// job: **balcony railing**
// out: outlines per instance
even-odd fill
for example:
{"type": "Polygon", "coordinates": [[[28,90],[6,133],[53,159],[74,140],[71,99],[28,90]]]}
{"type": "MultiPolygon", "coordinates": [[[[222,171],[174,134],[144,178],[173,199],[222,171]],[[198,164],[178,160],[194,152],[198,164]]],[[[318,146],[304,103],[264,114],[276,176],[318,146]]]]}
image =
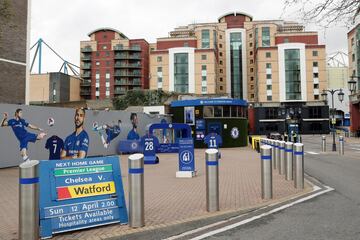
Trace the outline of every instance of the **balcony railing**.
{"type": "Polygon", "coordinates": [[[116,63],[115,66],[115,68],[141,68],[141,64],[132,64],[116,63]]]}
{"type": "Polygon", "coordinates": [[[140,54],[115,54],[114,58],[117,59],[139,59],[140,61],[141,57],[140,54]]]}
{"type": "Polygon", "coordinates": [[[87,73],[84,73],[80,76],[83,78],[90,78],[91,77],[91,73],[89,72],[85,72],[87,73]]]}
{"type": "Polygon", "coordinates": [[[114,76],[125,77],[141,77],[141,73],[135,73],[127,72],[123,72],[115,71],[114,76]]]}
{"type": "Polygon", "coordinates": [[[123,81],[119,80],[121,81],[116,81],[115,80],[114,85],[127,85],[127,81],[123,81]]]}
{"type": "Polygon", "coordinates": [[[114,51],[141,51],[141,48],[139,47],[134,46],[128,47],[121,46],[117,45],[118,46],[114,46],[114,51]]]}
{"type": "Polygon", "coordinates": [[[82,69],[91,69],[91,64],[84,64],[82,67],[82,69]]]}
{"type": "Polygon", "coordinates": [[[87,90],[81,90],[80,93],[80,95],[91,95],[91,91],[87,90]]]}
{"type": "Polygon", "coordinates": [[[91,61],[91,55],[83,55],[81,58],[82,61],[91,61]]]}
{"type": "Polygon", "coordinates": [[[81,48],[81,52],[92,52],[92,48],[90,47],[83,47],[85,48],[81,48]]]}
{"type": "Polygon", "coordinates": [[[82,81],[80,85],[84,87],[86,87],[91,86],[91,82],[89,81],[83,81],[83,83],[82,81]]]}
{"type": "Polygon", "coordinates": [[[126,93],[126,89],[114,89],[114,94],[125,94],[126,93]]]}

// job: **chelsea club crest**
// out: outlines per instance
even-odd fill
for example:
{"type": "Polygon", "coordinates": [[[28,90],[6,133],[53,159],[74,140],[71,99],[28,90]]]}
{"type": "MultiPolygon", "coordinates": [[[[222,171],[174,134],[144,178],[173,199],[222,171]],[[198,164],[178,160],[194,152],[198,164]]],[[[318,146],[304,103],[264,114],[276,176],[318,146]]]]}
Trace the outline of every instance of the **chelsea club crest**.
{"type": "Polygon", "coordinates": [[[233,127],[231,130],[231,136],[233,139],[237,139],[239,136],[239,131],[237,127],[233,127]]]}

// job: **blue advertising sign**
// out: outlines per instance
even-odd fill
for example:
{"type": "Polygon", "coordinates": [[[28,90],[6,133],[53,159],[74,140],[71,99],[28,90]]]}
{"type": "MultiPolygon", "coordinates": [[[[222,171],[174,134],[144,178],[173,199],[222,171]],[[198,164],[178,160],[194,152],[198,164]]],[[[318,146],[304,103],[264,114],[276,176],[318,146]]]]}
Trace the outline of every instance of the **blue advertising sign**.
{"type": "Polygon", "coordinates": [[[195,164],[194,149],[194,145],[192,137],[191,139],[187,138],[188,139],[179,139],[179,171],[190,171],[194,172],[195,170],[195,164]]]}
{"type": "Polygon", "coordinates": [[[53,234],[98,226],[115,223],[119,223],[123,224],[128,222],[128,217],[125,202],[124,193],[118,157],[102,157],[98,158],[90,158],[71,160],[40,161],[40,230],[40,234],[41,238],[48,238],[53,234]]]}
{"type": "Polygon", "coordinates": [[[197,119],[196,122],[196,130],[205,130],[205,120],[203,119],[197,119]]]}
{"type": "Polygon", "coordinates": [[[159,160],[156,155],[156,151],[159,144],[157,137],[150,135],[146,135],[141,138],[141,143],[144,156],[144,164],[155,164],[159,163],[159,160]]]}

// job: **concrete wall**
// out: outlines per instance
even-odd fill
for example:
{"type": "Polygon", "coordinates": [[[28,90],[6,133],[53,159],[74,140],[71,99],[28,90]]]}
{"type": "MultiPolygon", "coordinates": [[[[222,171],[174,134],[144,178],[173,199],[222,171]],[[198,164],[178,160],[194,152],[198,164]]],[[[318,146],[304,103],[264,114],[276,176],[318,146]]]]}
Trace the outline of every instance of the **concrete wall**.
{"type": "MultiPolygon", "coordinates": [[[[74,109],[49,107],[29,106],[22,105],[0,104],[0,109],[1,115],[4,111],[9,113],[9,118],[13,118],[14,113],[17,108],[23,108],[23,118],[32,124],[44,129],[48,134],[44,139],[35,143],[29,143],[28,154],[31,159],[37,159],[41,160],[48,159],[48,150],[44,148],[47,139],[53,135],[57,135],[64,140],[69,135],[74,131],[74,109]],[[52,127],[47,126],[47,121],[49,117],[54,118],[56,124],[52,127]]],[[[90,110],[86,112],[85,123],[85,129],[89,135],[90,141],[88,156],[107,155],[111,155],[115,154],[120,140],[126,139],[129,131],[132,127],[130,119],[131,112],[121,111],[94,111],[90,110]],[[99,134],[92,130],[92,125],[95,120],[99,124],[112,124],[112,121],[116,122],[119,118],[122,122],[121,133],[117,138],[112,141],[108,149],[103,148],[99,134]]],[[[11,127],[0,128],[0,168],[16,166],[22,162],[19,150],[19,142],[12,131],[11,127]]],[[[145,129],[148,124],[160,122],[165,117],[156,117],[141,113],[137,113],[139,121],[138,126],[138,131],[141,136],[145,134],[145,129]]],[[[29,132],[37,133],[38,132],[28,129],[29,132]]]]}

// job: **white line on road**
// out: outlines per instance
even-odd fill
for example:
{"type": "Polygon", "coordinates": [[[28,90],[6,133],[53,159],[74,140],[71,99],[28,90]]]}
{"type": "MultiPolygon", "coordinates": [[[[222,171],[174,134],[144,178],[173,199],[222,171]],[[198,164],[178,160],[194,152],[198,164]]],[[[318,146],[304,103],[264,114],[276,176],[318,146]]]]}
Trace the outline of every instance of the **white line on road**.
{"type": "Polygon", "coordinates": [[[320,153],[309,151],[305,152],[313,155],[316,155],[320,153]]]}
{"type": "MultiPolygon", "coordinates": [[[[334,189],[326,185],[324,190],[303,198],[301,198],[295,201],[281,206],[264,213],[260,214],[244,220],[227,226],[222,228],[211,231],[191,239],[192,240],[200,240],[217,234],[223,232],[227,231],[231,229],[235,228],[253,221],[269,215],[280,211],[313,198],[326,193],[334,190],[334,189]]],[[[197,229],[187,232],[183,233],[179,235],[168,238],[165,240],[172,240],[180,238],[197,232],[203,230],[207,228],[209,228],[209,226],[216,226],[216,225],[230,221],[231,220],[227,220],[225,221],[221,221],[201,228],[201,230],[197,229]]],[[[313,191],[316,189],[318,188],[314,188],[313,191]]]]}
{"type": "Polygon", "coordinates": [[[360,148],[354,148],[350,147],[350,149],[355,150],[356,150],[360,151],[360,148]]]}

